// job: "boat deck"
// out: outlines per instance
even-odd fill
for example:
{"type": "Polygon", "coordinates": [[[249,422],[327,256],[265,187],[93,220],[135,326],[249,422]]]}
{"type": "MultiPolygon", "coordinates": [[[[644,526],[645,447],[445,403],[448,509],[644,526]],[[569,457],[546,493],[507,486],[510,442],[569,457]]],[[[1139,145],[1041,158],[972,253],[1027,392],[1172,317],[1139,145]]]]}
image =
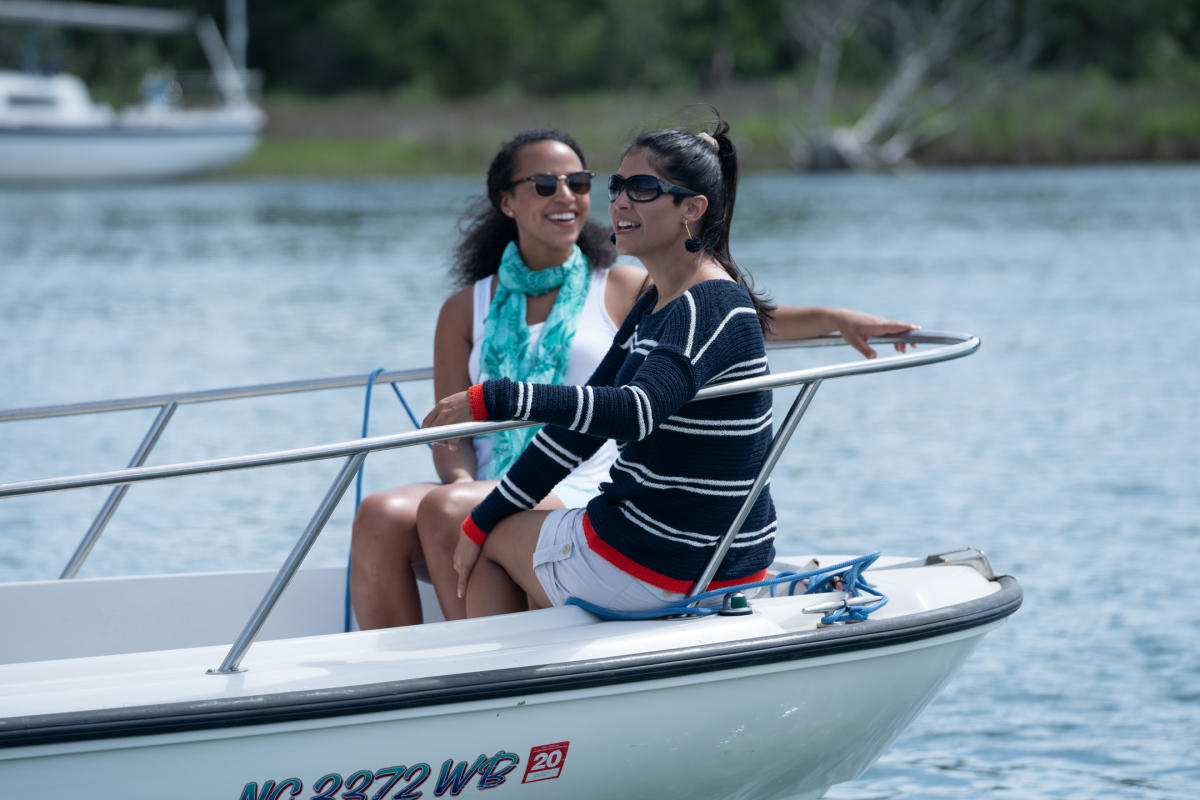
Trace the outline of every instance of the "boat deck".
{"type": "MultiPolygon", "coordinates": [[[[842,593],[752,599],[753,614],[740,617],[714,616],[668,620],[605,622],[578,608],[570,607],[379,631],[341,632],[344,570],[303,570],[272,616],[273,629],[252,650],[238,673],[207,674],[220,664],[245,609],[240,596],[253,597],[270,578],[269,572],[41,582],[0,586],[2,602],[31,610],[22,620],[6,619],[0,641],[26,643],[18,662],[11,651],[4,654],[10,663],[0,665],[0,708],[5,716],[78,712],[83,710],[250,697],[282,692],[312,692],[461,673],[584,663],[670,653],[672,659],[687,651],[815,632],[821,616],[803,610],[842,593]],[[243,590],[226,594],[227,614],[214,614],[214,606],[194,598],[217,596],[208,583],[228,590],[232,579],[241,580],[243,590]],[[120,634],[122,653],[81,656],[96,649],[91,639],[106,639],[106,629],[120,634]],[[43,640],[43,653],[31,646],[27,633],[51,622],[58,619],[58,637],[43,640]],[[133,595],[136,588],[142,612],[119,618],[117,605],[133,595]],[[208,625],[189,624],[199,605],[208,625]],[[90,588],[98,591],[90,602],[79,603],[90,588]],[[212,640],[222,621],[226,636],[212,640]],[[96,619],[110,621],[99,631],[92,624],[96,619]],[[71,615],[64,605],[87,611],[71,615]]],[[[865,633],[896,619],[989,596],[1001,588],[968,566],[937,567],[937,581],[928,581],[930,568],[893,569],[865,575],[892,599],[866,623],[845,627],[865,633]]],[[[878,567],[909,562],[909,558],[880,558],[878,567]]],[[[778,567],[794,569],[808,558],[778,562],[778,567]]],[[[845,557],[822,556],[823,563],[836,563],[845,557]]]]}

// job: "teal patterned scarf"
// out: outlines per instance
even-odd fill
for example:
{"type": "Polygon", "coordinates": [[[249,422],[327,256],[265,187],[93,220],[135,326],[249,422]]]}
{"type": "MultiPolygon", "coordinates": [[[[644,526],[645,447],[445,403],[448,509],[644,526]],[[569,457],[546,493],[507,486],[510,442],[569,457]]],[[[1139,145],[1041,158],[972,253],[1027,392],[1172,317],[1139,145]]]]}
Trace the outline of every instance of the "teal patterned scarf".
{"type": "MultiPolygon", "coordinates": [[[[503,253],[498,273],[498,285],[485,321],[480,366],[480,380],[503,377],[514,380],[560,385],[565,377],[570,347],[586,297],[590,280],[590,262],[576,244],[564,264],[549,269],[531,270],[525,265],[516,242],[510,242],[503,253]],[[543,294],[559,286],[559,291],[535,348],[526,323],[526,296],[543,294]]],[[[532,438],[540,425],[489,434],[494,453],[481,478],[497,478],[502,476],[532,438]]]]}

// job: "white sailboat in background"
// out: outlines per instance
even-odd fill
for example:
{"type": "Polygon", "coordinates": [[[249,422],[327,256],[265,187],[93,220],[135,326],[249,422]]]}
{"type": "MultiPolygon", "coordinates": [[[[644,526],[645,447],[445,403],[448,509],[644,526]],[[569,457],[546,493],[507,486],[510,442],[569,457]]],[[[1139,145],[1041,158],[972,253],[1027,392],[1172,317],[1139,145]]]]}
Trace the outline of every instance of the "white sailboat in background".
{"type": "Polygon", "coordinates": [[[194,32],[200,39],[222,102],[209,107],[183,107],[177,83],[167,77],[146,83],[143,103],[118,111],[94,101],[81,78],[63,73],[0,71],[0,182],[32,183],[158,180],[184,177],[226,168],[248,155],[257,144],[266,117],[247,95],[244,64],[244,4],[230,1],[230,33],[239,57],[232,56],[212,19],[184,11],[78,3],[0,0],[0,22],[131,31],[154,35],[194,32]]]}

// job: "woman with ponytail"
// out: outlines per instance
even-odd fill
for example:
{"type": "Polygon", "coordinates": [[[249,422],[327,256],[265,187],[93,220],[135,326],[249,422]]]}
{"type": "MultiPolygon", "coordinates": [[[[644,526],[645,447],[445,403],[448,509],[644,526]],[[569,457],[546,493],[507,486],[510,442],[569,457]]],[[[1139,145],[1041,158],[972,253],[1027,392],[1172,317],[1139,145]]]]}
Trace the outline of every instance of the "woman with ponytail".
{"type": "MultiPolygon", "coordinates": [[[[451,272],[461,288],[441,308],[434,340],[434,393],[439,400],[465,396],[468,386],[503,379],[534,385],[585,384],[608,351],[619,326],[649,286],[646,271],[634,266],[611,266],[616,254],[609,236],[622,243],[621,252],[654,258],[653,249],[625,225],[613,234],[588,220],[591,176],[579,146],[566,134],[553,128],[520,132],[497,152],[487,173],[487,195],[464,221],[451,272]]],[[[422,622],[417,575],[432,580],[446,620],[465,616],[461,577],[453,562],[464,517],[498,486],[497,480],[515,465],[538,429],[525,428],[468,440],[438,443],[433,452],[439,482],[412,484],[372,494],[358,508],[352,535],[351,596],[358,623],[364,629],[422,622]]],[[[660,152],[662,174],[694,183],[707,212],[688,219],[699,242],[691,242],[706,276],[718,268],[722,279],[746,283],[728,253],[728,230],[736,185],[736,157],[723,127],[707,139],[680,132],[636,146],[639,153],[660,152]],[[701,148],[675,166],[675,156],[701,148]],[[708,178],[693,177],[691,169],[700,169],[708,178]]],[[[866,356],[874,356],[866,337],[911,330],[914,326],[844,309],[780,307],[775,310],[774,336],[798,339],[837,331],[866,356]]],[[[614,443],[588,438],[588,456],[569,460],[570,468],[551,457],[556,478],[536,489],[537,499],[521,506],[542,511],[585,506],[608,476],[618,450],[614,443]]],[[[633,184],[613,207],[623,205],[639,191],[633,184]]],[[[769,309],[756,298],[752,300],[765,319],[769,309]]],[[[637,209],[671,205],[665,200],[660,204],[640,202],[637,209]]],[[[682,219],[679,204],[673,213],[676,227],[682,219]]],[[[689,198],[671,195],[680,205],[689,198]]],[[[544,443],[532,449],[544,455],[544,443]]]]}
{"type": "MultiPolygon", "coordinates": [[[[696,402],[695,393],[706,385],[768,372],[763,333],[769,329],[773,310],[750,290],[749,281],[730,256],[729,239],[738,179],[737,156],[722,121],[707,133],[667,130],[643,133],[627,149],[618,172],[608,180],[609,210],[618,252],[640,258],[653,283],[632,308],[599,366],[585,385],[558,385],[502,378],[483,381],[439,401],[423,424],[439,425],[470,420],[524,419],[545,424],[495,488],[466,518],[453,559],[469,616],[561,605],[571,596],[619,610],[634,611],[661,607],[686,594],[748,493],[772,437],[771,398],[769,390],[696,402]],[[621,450],[598,494],[583,507],[549,510],[536,507],[555,482],[612,439],[621,450]]],[[[709,589],[760,579],[774,556],[775,512],[769,491],[761,492],[709,589]]],[[[779,335],[795,337],[813,310],[783,309],[779,335]]]]}

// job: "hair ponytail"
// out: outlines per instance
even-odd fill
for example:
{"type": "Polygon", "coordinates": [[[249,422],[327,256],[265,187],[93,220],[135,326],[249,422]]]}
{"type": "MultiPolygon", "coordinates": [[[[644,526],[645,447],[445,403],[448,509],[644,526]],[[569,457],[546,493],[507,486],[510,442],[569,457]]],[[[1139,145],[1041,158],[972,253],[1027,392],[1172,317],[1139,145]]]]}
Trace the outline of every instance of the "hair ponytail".
{"type": "MultiPolygon", "coordinates": [[[[774,307],[765,296],[754,289],[752,277],[738,266],[732,257],[729,244],[739,176],[736,149],[728,134],[731,126],[718,115],[712,130],[696,134],[678,129],[662,130],[642,133],[625,151],[643,150],[651,164],[664,179],[703,194],[708,200],[708,208],[699,222],[695,235],[700,238],[703,250],[712,256],[736,282],[745,287],[750,295],[763,330],[769,330],[774,307]]],[[[684,198],[676,196],[673,201],[678,206],[684,198]]]]}

